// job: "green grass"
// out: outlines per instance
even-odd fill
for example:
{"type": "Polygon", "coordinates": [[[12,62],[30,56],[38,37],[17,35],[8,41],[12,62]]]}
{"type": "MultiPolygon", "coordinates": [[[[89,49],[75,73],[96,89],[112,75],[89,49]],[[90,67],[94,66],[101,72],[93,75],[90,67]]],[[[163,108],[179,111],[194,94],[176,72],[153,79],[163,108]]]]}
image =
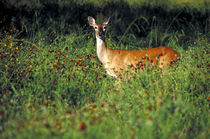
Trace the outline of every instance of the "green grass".
{"type": "Polygon", "coordinates": [[[109,29],[111,35],[107,39],[108,46],[112,48],[135,49],[153,47],[153,44],[166,44],[181,53],[181,58],[174,66],[163,72],[159,72],[149,69],[134,73],[133,78],[126,79],[120,82],[106,74],[102,64],[98,60],[96,54],[95,39],[92,32],[85,32],[80,28],[66,35],[52,31],[50,37],[48,32],[39,32],[32,37],[21,39],[17,37],[20,32],[14,28],[8,32],[1,33],[1,43],[0,54],[1,58],[0,67],[0,138],[13,138],[14,136],[18,138],[127,138],[207,138],[209,135],[209,105],[210,97],[208,93],[209,75],[208,71],[209,65],[209,45],[208,34],[197,32],[193,32],[194,36],[183,42],[180,38],[189,38],[184,32],[180,33],[164,32],[157,26],[153,26],[148,36],[143,39],[138,39],[129,32],[124,35],[127,45],[124,45],[124,40],[117,46],[118,42],[114,38],[113,32],[109,29]]]}

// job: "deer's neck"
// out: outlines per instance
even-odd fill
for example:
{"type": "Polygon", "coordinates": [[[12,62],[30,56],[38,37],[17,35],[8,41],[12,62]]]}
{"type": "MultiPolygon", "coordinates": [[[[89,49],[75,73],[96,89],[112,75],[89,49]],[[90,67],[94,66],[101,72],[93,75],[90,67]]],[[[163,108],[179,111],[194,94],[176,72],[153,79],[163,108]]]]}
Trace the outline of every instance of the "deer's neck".
{"type": "Polygon", "coordinates": [[[104,41],[101,39],[97,37],[96,36],[97,50],[97,55],[99,59],[102,63],[106,62],[106,57],[107,57],[106,53],[107,49],[105,46],[106,46],[105,41],[104,41]]]}

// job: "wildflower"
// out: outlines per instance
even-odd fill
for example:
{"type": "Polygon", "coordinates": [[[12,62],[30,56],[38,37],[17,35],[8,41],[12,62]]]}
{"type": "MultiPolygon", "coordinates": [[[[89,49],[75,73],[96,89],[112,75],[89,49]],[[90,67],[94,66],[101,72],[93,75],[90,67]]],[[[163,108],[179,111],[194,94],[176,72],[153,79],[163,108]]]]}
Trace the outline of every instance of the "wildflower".
{"type": "Polygon", "coordinates": [[[60,65],[60,62],[58,60],[57,65],[60,65]]]}
{"type": "Polygon", "coordinates": [[[55,52],[52,50],[47,51],[50,53],[55,52]]]}
{"type": "Polygon", "coordinates": [[[16,50],[18,50],[18,47],[16,47],[16,50]]]}
{"type": "Polygon", "coordinates": [[[162,52],[159,56],[163,56],[162,52]]]}
{"type": "Polygon", "coordinates": [[[13,42],[10,43],[10,48],[14,47],[13,46],[13,42]]]}
{"type": "Polygon", "coordinates": [[[148,110],[152,110],[152,106],[150,105],[145,108],[148,110]]]}
{"type": "Polygon", "coordinates": [[[66,110],[66,114],[71,114],[71,110],[66,110]]]}
{"type": "MultiPolygon", "coordinates": [[[[36,46],[32,46],[32,50],[36,48],[36,46]]],[[[44,50],[40,49],[41,52],[44,50]]]]}
{"type": "Polygon", "coordinates": [[[88,39],[90,39],[90,36],[88,36],[88,39]]]}
{"type": "Polygon", "coordinates": [[[99,80],[102,80],[101,76],[100,78],[99,76],[99,80]]]}
{"type": "Polygon", "coordinates": [[[53,65],[54,69],[55,68],[59,67],[57,65],[53,65]]]}
{"type": "Polygon", "coordinates": [[[133,68],[134,67],[132,63],[130,66],[130,68],[133,68]]]}
{"type": "Polygon", "coordinates": [[[53,80],[53,85],[56,81],[57,80],[53,80]]]}
{"type": "Polygon", "coordinates": [[[55,109],[56,108],[56,104],[54,104],[51,106],[55,109]]]}
{"type": "Polygon", "coordinates": [[[73,58],[72,60],[71,58],[71,62],[74,62],[73,58]]]}
{"type": "Polygon", "coordinates": [[[93,105],[92,108],[94,109],[98,106],[95,105],[93,105]]]}
{"type": "Polygon", "coordinates": [[[86,129],[86,124],[85,123],[81,123],[79,129],[82,131],[86,129]]]}
{"type": "Polygon", "coordinates": [[[80,60],[76,62],[78,63],[77,64],[81,63],[81,60],[80,60]]]}
{"type": "Polygon", "coordinates": [[[68,49],[68,47],[65,47],[66,52],[68,49]]]}

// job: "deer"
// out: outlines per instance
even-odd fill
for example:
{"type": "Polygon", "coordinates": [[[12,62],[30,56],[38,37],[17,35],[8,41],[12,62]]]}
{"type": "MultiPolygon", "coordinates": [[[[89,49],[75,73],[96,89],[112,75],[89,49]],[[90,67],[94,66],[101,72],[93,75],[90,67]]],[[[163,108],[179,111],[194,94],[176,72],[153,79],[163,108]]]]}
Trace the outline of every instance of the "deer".
{"type": "Polygon", "coordinates": [[[168,67],[176,62],[179,58],[180,54],[176,51],[171,48],[166,46],[162,46],[158,47],[145,49],[135,50],[117,49],[113,49],[109,48],[106,46],[105,37],[106,28],[109,23],[110,19],[110,17],[104,22],[101,24],[97,24],[94,18],[88,15],[88,19],[89,25],[93,27],[95,31],[96,42],[96,46],[97,56],[99,60],[103,65],[108,75],[109,75],[115,78],[124,78],[125,73],[129,70],[129,66],[131,70],[131,68],[135,68],[135,69],[139,67],[142,69],[143,67],[148,66],[148,62],[152,66],[156,66],[162,69],[166,67],[168,67]]]}

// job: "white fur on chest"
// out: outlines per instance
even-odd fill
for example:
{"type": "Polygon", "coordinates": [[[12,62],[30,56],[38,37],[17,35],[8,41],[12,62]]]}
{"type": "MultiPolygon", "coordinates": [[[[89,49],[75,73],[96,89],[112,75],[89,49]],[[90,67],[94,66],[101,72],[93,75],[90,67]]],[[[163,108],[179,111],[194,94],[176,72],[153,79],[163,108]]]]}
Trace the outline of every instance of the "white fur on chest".
{"type": "Polygon", "coordinates": [[[97,37],[96,36],[97,42],[97,54],[100,61],[104,64],[106,61],[107,60],[106,55],[106,51],[105,42],[99,38],[97,37]]]}
{"type": "Polygon", "coordinates": [[[99,38],[97,37],[96,36],[97,41],[96,39],[97,43],[97,55],[99,59],[103,64],[108,74],[116,78],[118,77],[113,73],[108,70],[108,68],[109,68],[111,63],[108,58],[107,55],[106,51],[105,42],[99,38]]]}
{"type": "Polygon", "coordinates": [[[103,43],[104,43],[100,38],[96,37],[97,41],[97,55],[101,55],[102,52],[103,54],[103,43]]]}

